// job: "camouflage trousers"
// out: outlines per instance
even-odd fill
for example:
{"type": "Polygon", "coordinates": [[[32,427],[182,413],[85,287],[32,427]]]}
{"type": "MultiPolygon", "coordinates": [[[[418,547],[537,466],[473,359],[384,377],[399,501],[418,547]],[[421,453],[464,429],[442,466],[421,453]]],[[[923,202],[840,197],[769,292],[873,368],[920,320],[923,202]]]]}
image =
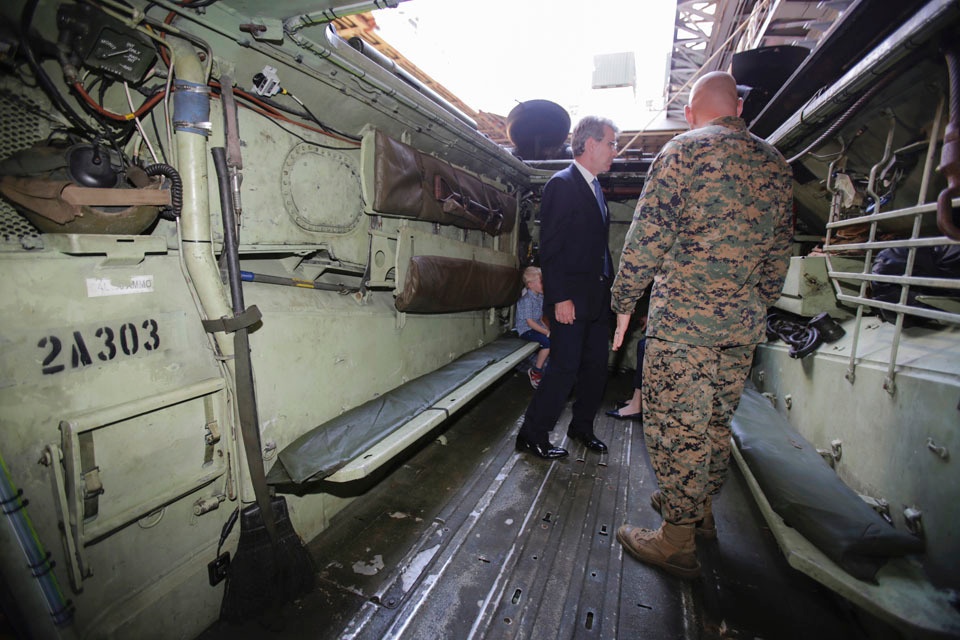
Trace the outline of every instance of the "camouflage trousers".
{"type": "Polygon", "coordinates": [[[689,345],[648,338],[643,363],[643,422],[646,445],[660,488],[663,519],[675,524],[688,524],[702,519],[704,499],[718,493],[727,476],[730,453],[730,420],[737,407],[752,361],[754,345],[720,348],[689,345]]]}

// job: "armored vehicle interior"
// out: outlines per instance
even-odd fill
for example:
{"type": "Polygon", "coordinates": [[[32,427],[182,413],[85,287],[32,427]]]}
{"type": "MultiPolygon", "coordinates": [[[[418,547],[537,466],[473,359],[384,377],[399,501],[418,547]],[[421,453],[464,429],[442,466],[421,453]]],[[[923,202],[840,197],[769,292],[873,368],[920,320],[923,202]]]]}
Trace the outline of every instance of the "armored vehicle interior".
{"type": "MultiPolygon", "coordinates": [[[[407,0],[8,0],[0,4],[0,330],[0,635],[27,638],[960,638],[960,475],[955,458],[960,445],[960,7],[955,0],[678,1],[662,127],[620,133],[619,155],[601,181],[611,215],[610,251],[619,256],[650,163],[662,144],[685,128],[680,115],[693,81],[706,71],[730,70],[739,81],[748,128],[778,148],[794,169],[795,254],[733,425],[735,471],[716,504],[719,539],[698,544],[704,576],[688,583],[632,560],[612,536],[620,524],[658,525],[648,495],[657,488],[639,422],[598,416],[594,429],[610,448],[602,455],[565,440],[572,456],[553,463],[517,453],[513,443],[531,392],[526,373],[535,347],[511,331],[522,268],[537,261],[540,191],[555,171],[569,164],[570,115],[548,97],[519,104],[508,116],[477,111],[404,59],[376,30],[376,16],[407,0]]],[[[638,331],[611,357],[604,409],[631,393],[638,331]]]]}

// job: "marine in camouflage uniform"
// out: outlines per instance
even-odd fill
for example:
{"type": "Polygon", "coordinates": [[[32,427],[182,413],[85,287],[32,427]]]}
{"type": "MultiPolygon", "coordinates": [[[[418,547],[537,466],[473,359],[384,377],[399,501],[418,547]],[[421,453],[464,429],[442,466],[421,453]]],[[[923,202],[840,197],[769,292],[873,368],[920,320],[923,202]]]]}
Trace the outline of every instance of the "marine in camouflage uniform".
{"type": "MultiPolygon", "coordinates": [[[[661,511],[665,522],[687,526],[703,519],[705,501],[720,490],[728,471],[730,420],[738,404],[756,345],[764,340],[766,310],[779,296],[790,257],[792,190],[792,173],[777,149],[747,131],[742,118],[726,115],[691,124],[694,128],[667,143],[652,164],[627,237],[612,290],[611,308],[619,315],[615,349],[640,297],[651,282],[643,376],[643,416],[646,444],[659,482],[661,511]]],[[[737,116],[743,103],[735,97],[735,82],[729,74],[715,72],[700,80],[718,83],[723,91],[732,91],[737,116]]]]}

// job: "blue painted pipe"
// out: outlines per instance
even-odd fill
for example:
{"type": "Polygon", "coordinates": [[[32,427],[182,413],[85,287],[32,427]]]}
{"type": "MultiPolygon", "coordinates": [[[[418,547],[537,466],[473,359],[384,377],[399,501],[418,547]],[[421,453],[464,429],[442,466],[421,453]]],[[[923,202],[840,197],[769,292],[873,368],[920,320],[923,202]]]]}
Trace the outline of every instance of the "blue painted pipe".
{"type": "Polygon", "coordinates": [[[58,627],[65,627],[73,622],[73,609],[64,598],[55,575],[52,570],[54,565],[49,553],[45,551],[33,527],[26,510],[27,501],[22,498],[22,492],[15,490],[4,460],[0,454],[0,466],[3,472],[0,476],[0,503],[4,513],[10,521],[21,548],[27,559],[32,576],[37,579],[54,624],[58,627]]]}

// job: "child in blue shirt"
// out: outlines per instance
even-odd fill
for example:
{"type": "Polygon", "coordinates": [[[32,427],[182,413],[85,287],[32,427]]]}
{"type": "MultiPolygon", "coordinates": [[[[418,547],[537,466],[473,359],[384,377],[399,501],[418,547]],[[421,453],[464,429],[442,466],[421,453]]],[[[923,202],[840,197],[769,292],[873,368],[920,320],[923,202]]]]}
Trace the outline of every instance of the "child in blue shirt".
{"type": "Polygon", "coordinates": [[[523,281],[525,288],[517,304],[515,329],[522,339],[537,342],[541,347],[538,351],[534,367],[528,370],[528,376],[534,389],[538,388],[543,372],[543,367],[549,355],[550,347],[550,330],[542,313],[543,305],[543,287],[541,270],[537,267],[531,266],[525,269],[523,273],[523,281]]]}

